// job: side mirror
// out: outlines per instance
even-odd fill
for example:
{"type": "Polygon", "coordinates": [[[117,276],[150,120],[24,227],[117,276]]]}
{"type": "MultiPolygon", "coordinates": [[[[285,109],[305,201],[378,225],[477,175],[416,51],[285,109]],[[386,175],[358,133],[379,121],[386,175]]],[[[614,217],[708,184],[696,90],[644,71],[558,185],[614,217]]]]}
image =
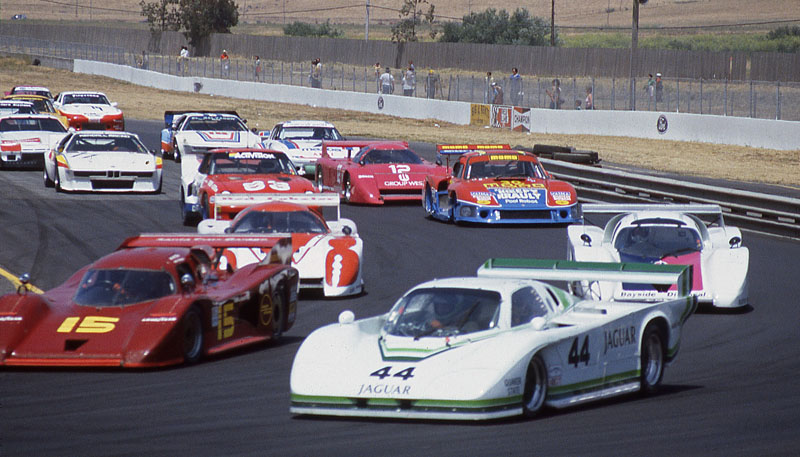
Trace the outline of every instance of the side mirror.
{"type": "Polygon", "coordinates": [[[740,246],[742,241],[740,237],[736,236],[734,236],[729,240],[729,244],[731,248],[739,247],[740,246]]]}
{"type": "Polygon", "coordinates": [[[584,234],[581,235],[580,238],[584,243],[584,245],[589,246],[591,246],[592,239],[591,238],[589,235],[584,233],[584,234]]]}
{"type": "Polygon", "coordinates": [[[189,289],[194,287],[195,283],[194,277],[190,274],[186,273],[181,276],[180,281],[184,289],[189,289]]]}
{"type": "Polygon", "coordinates": [[[441,159],[441,157],[437,157],[435,161],[436,165],[437,165],[441,166],[443,163],[441,159]]]}
{"type": "Polygon", "coordinates": [[[532,319],[531,324],[532,328],[537,331],[544,329],[546,324],[546,320],[542,317],[536,317],[532,319]]]}
{"type": "Polygon", "coordinates": [[[348,324],[352,324],[354,321],[354,317],[355,317],[353,312],[349,310],[345,310],[340,313],[338,318],[338,322],[343,325],[348,324]]]}
{"type": "Polygon", "coordinates": [[[20,276],[19,276],[18,280],[20,284],[17,288],[17,293],[20,294],[26,294],[28,291],[28,285],[30,281],[30,275],[27,273],[25,273],[20,276]]]}
{"type": "Polygon", "coordinates": [[[352,230],[351,227],[344,225],[346,226],[342,227],[342,233],[347,236],[351,235],[352,234],[352,230]]]}

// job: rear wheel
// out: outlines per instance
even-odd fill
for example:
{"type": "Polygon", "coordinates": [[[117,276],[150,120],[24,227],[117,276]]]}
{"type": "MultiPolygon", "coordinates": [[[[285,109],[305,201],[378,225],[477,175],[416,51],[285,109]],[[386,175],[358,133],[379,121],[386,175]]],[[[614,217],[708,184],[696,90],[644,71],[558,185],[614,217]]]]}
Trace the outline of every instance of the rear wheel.
{"type": "Polygon", "coordinates": [[[640,376],[641,392],[646,395],[654,393],[658,390],[663,376],[665,361],[664,340],[662,334],[656,325],[651,324],[646,327],[642,340],[641,355],[641,372],[640,376]]]}
{"type": "Polygon", "coordinates": [[[54,181],[47,175],[46,166],[43,172],[43,180],[45,187],[50,188],[54,187],[54,181]]]}
{"type": "Polygon", "coordinates": [[[273,305],[272,315],[273,329],[273,334],[272,338],[273,342],[279,342],[282,337],[284,329],[284,312],[286,308],[285,305],[284,292],[282,287],[278,287],[273,293],[272,299],[273,305]]]}
{"type": "Polygon", "coordinates": [[[58,167],[56,167],[55,171],[54,182],[54,186],[57,192],[63,192],[63,187],[62,189],[61,182],[58,167]]]}
{"type": "Polygon", "coordinates": [[[202,356],[203,344],[203,335],[202,322],[199,310],[195,307],[191,307],[185,315],[183,321],[183,338],[182,338],[184,362],[187,364],[193,364],[198,362],[202,356]]]}
{"type": "Polygon", "coordinates": [[[182,220],[185,227],[191,225],[194,218],[191,212],[186,210],[185,199],[183,189],[181,189],[181,196],[180,203],[182,220]]]}
{"type": "Polygon", "coordinates": [[[547,372],[545,364],[541,357],[538,353],[530,362],[526,374],[522,403],[523,411],[523,415],[527,417],[533,417],[539,414],[544,404],[547,392],[547,372]]]}

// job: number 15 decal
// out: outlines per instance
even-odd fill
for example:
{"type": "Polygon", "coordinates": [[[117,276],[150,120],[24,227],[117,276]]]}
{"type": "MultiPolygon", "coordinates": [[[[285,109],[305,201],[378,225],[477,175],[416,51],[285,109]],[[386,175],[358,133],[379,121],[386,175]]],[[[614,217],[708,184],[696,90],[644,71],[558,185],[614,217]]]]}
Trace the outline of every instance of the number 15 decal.
{"type": "Polygon", "coordinates": [[[70,333],[74,331],[76,333],[106,333],[111,331],[115,328],[115,324],[120,319],[116,317],[94,316],[87,316],[82,319],[79,317],[66,317],[57,330],[58,333],[70,333]]]}

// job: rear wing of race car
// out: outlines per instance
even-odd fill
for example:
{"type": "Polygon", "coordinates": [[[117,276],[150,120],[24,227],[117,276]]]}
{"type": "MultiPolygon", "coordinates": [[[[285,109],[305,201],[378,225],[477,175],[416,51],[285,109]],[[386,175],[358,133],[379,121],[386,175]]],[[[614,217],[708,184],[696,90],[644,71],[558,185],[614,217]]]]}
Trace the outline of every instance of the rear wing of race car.
{"type": "Polygon", "coordinates": [[[622,282],[652,285],[657,290],[667,291],[671,285],[677,285],[679,297],[691,296],[692,286],[692,265],[677,265],[638,263],[582,262],[575,261],[507,258],[491,258],[479,267],[477,273],[478,277],[490,277],[547,280],[556,281],[622,282]]]}
{"type": "MultiPolygon", "coordinates": [[[[450,156],[455,156],[470,152],[481,151],[511,150],[510,144],[437,144],[437,159],[443,155],[446,159],[446,165],[449,169],[450,163],[450,156]]],[[[437,163],[441,163],[438,160],[437,163]]]]}
{"type": "Polygon", "coordinates": [[[404,141],[378,140],[362,140],[358,141],[352,140],[323,140],[322,145],[322,157],[341,158],[351,158],[360,151],[364,147],[376,144],[386,144],[397,145],[397,147],[408,148],[408,142],[404,141]]]}
{"type": "Polygon", "coordinates": [[[657,203],[613,204],[601,203],[599,204],[581,204],[581,210],[582,214],[624,214],[637,212],[660,211],[689,214],[706,219],[707,225],[711,225],[724,226],[722,208],[716,204],[665,204],[657,203]]]}
{"type": "Polygon", "coordinates": [[[289,264],[291,257],[291,234],[249,235],[230,234],[218,235],[202,235],[171,233],[149,233],[131,237],[124,241],[116,250],[146,247],[184,247],[203,252],[214,264],[218,263],[225,248],[239,248],[270,249],[270,253],[262,263],[278,263],[289,264]]]}
{"type": "Polygon", "coordinates": [[[210,114],[225,114],[234,115],[241,118],[236,111],[214,110],[171,110],[165,111],[164,118],[165,124],[167,128],[171,128],[174,118],[181,115],[189,113],[210,114]]]}
{"type": "Polygon", "coordinates": [[[340,196],[336,193],[328,192],[326,193],[307,194],[303,193],[274,193],[252,194],[219,194],[211,197],[211,201],[215,207],[215,220],[222,211],[241,210],[249,206],[262,203],[275,202],[292,203],[309,207],[335,207],[337,221],[340,217],[340,196]]]}

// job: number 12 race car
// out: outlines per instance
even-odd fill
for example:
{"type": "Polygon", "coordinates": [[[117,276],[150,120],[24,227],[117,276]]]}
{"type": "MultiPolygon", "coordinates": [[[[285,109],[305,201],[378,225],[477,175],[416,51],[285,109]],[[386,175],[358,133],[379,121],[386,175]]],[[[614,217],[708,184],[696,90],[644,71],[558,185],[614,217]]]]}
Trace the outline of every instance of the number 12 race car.
{"type": "MultiPolygon", "coordinates": [[[[217,260],[211,246],[187,248],[169,240],[157,241],[136,237],[125,241],[118,250],[81,269],[60,286],[41,295],[28,293],[24,290],[0,298],[0,365],[31,366],[81,366],[152,367],[195,362],[205,355],[215,354],[245,345],[277,339],[293,324],[296,314],[297,271],[284,263],[259,263],[244,267],[232,273],[215,269],[217,260]]],[[[284,245],[278,243],[272,258],[282,260],[284,245]]]]}
{"type": "Polygon", "coordinates": [[[571,223],[579,221],[576,191],[569,183],[556,180],[542,167],[535,155],[520,151],[511,150],[509,145],[438,145],[439,155],[459,155],[450,176],[428,176],[425,180],[423,195],[423,206],[428,217],[445,221],[496,224],[516,224],[571,223]]]}
{"type": "Polygon", "coordinates": [[[355,321],[352,311],[341,312],[338,323],[323,327],[308,335],[298,350],[291,371],[291,413],[300,414],[459,420],[491,419],[516,415],[534,416],[545,406],[560,408],[636,391],[648,394],[659,388],[665,365],[675,359],[679,346],[683,324],[696,308],[696,299],[689,294],[691,266],[595,263],[517,259],[491,259],[478,270],[478,277],[440,279],[420,284],[406,293],[387,314],[355,321]],[[650,284],[679,284],[681,297],[671,301],[645,302],[598,301],[576,296],[534,278],[564,281],[588,280],[625,281],[650,284]]]}

